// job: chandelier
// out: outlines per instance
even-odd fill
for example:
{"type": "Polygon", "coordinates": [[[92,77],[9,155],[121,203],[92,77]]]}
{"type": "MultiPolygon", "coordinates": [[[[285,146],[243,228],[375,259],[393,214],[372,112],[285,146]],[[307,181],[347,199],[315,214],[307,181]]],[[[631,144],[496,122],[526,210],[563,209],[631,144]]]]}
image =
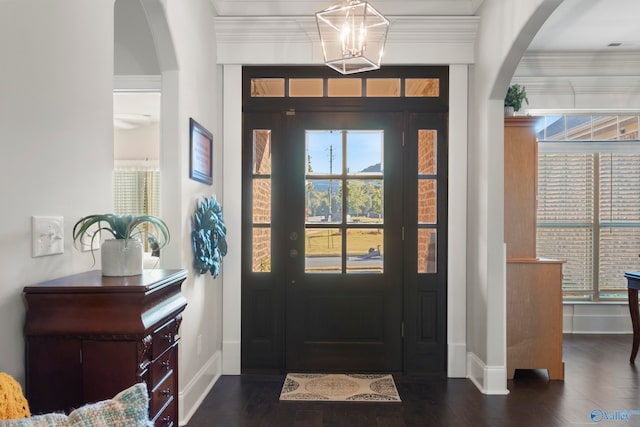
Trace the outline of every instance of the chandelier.
{"type": "Polygon", "coordinates": [[[390,23],[388,19],[381,14],[366,1],[354,0],[348,0],[342,3],[334,5],[327,9],[316,13],[316,19],[324,56],[325,64],[343,74],[349,74],[379,69],[390,23]]]}

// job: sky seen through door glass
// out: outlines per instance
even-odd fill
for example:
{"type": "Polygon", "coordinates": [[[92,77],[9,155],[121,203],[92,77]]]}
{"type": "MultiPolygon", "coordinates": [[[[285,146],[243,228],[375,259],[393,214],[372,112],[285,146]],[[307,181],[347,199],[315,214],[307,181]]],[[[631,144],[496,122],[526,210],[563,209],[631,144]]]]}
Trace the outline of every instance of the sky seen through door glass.
{"type": "MultiPolygon", "coordinates": [[[[322,130],[320,131],[307,131],[307,174],[342,174],[342,130],[322,130]]],[[[347,165],[348,173],[352,174],[364,172],[371,173],[379,173],[383,170],[382,159],[383,130],[368,130],[366,131],[347,131],[347,165]]]]}

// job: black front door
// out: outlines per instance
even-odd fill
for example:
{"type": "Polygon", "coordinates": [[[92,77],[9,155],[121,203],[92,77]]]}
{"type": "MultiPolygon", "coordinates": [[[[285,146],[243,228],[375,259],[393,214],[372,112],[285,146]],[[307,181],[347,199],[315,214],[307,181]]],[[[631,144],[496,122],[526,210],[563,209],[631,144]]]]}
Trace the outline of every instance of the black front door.
{"type": "Polygon", "coordinates": [[[448,149],[447,145],[448,71],[446,67],[388,67],[360,78],[340,77],[322,67],[245,67],[243,82],[243,134],[242,299],[242,372],[338,371],[343,372],[446,372],[447,182],[448,149]]]}
{"type": "Polygon", "coordinates": [[[402,134],[402,115],[398,113],[296,113],[287,117],[286,148],[283,154],[287,172],[282,181],[273,183],[284,196],[282,214],[284,233],[277,235],[283,241],[274,245],[286,251],[285,275],[286,289],[286,367],[288,371],[400,371],[402,367],[402,188],[401,174],[402,134]]]}

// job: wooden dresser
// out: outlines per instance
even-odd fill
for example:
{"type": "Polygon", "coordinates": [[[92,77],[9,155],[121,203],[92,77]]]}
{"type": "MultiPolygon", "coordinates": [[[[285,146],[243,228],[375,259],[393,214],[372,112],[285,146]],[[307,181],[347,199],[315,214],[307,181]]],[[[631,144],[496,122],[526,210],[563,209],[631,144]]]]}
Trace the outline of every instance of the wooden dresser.
{"type": "Polygon", "coordinates": [[[550,379],[564,380],[564,364],[562,354],[562,265],[565,260],[537,258],[536,252],[537,164],[537,140],[534,127],[537,117],[505,117],[504,138],[504,218],[505,227],[504,232],[507,249],[506,279],[507,283],[507,378],[512,379],[516,369],[547,369],[550,379]]]}
{"type": "Polygon", "coordinates": [[[187,276],[186,270],[145,270],[142,275],[122,277],[105,277],[97,270],[43,282],[24,288],[27,310],[25,330],[26,342],[26,391],[32,414],[59,411],[67,412],[84,404],[111,398],[124,389],[138,382],[146,381],[150,395],[149,414],[155,426],[178,426],[178,331],[187,302],[181,293],[181,285],[187,276]]]}

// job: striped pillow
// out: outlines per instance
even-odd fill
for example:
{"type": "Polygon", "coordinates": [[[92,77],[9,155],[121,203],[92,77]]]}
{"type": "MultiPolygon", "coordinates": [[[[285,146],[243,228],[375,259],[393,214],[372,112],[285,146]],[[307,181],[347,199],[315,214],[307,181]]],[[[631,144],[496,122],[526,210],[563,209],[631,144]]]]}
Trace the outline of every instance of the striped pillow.
{"type": "Polygon", "coordinates": [[[67,416],[63,414],[45,414],[17,420],[0,421],[0,427],[145,427],[150,426],[148,415],[148,409],[149,399],[145,382],[137,384],[121,392],[112,399],[85,405],[73,411],[67,416]]]}

